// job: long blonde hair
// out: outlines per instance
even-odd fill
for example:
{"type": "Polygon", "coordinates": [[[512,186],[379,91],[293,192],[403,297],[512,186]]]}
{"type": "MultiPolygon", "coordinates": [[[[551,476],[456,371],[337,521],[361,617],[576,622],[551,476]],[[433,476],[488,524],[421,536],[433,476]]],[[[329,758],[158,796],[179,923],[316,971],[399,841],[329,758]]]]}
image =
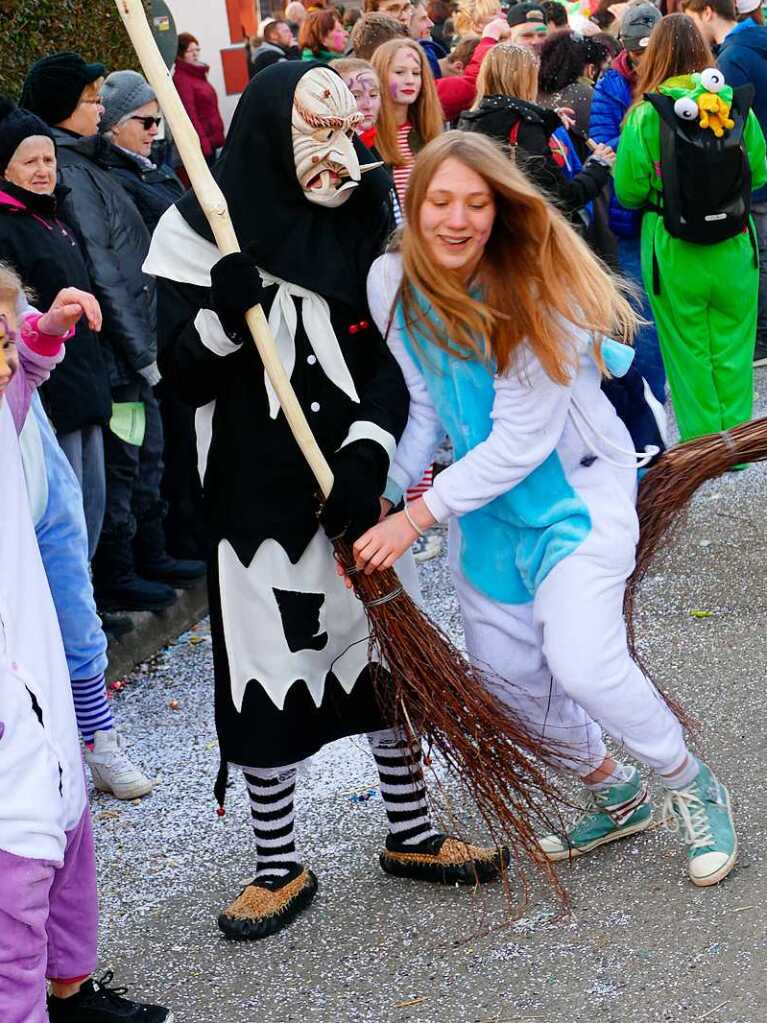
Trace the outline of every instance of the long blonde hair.
{"type": "Polygon", "coordinates": [[[401,295],[405,320],[439,348],[461,358],[493,359],[498,373],[512,369],[519,346],[527,342],[551,379],[560,384],[568,383],[578,363],[571,325],[582,328],[594,337],[597,360],[604,373],[600,350],[601,338],[607,334],[630,342],[638,321],[621,287],[562,216],[487,136],[452,130],[429,144],[419,155],[411,176],[405,204],[406,222],[401,243],[404,274],[401,295]],[[455,159],[481,176],[493,195],[496,209],[494,224],[474,279],[482,290],[482,298],[470,297],[464,280],[436,264],[420,228],[420,212],[431,182],[440,167],[447,159],[455,159]],[[438,324],[423,312],[423,302],[437,318],[438,324]],[[444,325],[449,325],[449,337],[445,336],[444,325]]]}
{"type": "Polygon", "coordinates": [[[443,115],[433,78],[424,49],[415,41],[404,37],[391,40],[378,47],[371,58],[371,62],[378,76],[381,87],[381,107],[377,123],[376,148],[387,165],[398,166],[405,162],[397,141],[397,126],[389,82],[389,73],[400,49],[408,49],[418,56],[421,72],[421,87],[419,95],[412,105],[409,120],[424,145],[439,136],[443,129],[443,115]]]}
{"type": "Polygon", "coordinates": [[[499,0],[459,0],[458,9],[453,17],[453,21],[456,34],[462,38],[467,35],[476,34],[481,35],[486,24],[496,16],[503,16],[499,0]]]}
{"type": "Polygon", "coordinates": [[[536,54],[529,48],[510,43],[499,43],[490,49],[484,58],[477,78],[476,89],[476,97],[471,109],[476,109],[485,96],[498,95],[510,96],[529,102],[535,102],[538,94],[538,82],[539,60],[536,54]]]}

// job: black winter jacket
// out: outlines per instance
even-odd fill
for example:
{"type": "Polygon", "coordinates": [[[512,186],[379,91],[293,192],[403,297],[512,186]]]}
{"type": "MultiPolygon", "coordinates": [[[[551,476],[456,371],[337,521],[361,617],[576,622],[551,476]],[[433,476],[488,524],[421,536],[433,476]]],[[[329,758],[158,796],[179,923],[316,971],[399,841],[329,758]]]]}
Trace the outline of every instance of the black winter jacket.
{"type": "Polygon", "coordinates": [[[577,213],[600,193],[610,179],[610,171],[608,167],[592,159],[588,160],[581,171],[569,179],[554,158],[549,142],[551,135],[562,123],[556,112],[510,96],[486,96],[478,108],[463,114],[458,125],[460,129],[484,133],[508,147],[511,133],[518,124],[515,149],[519,157],[519,165],[536,185],[548,194],[561,210],[576,224],[581,223],[577,213]]]}
{"type": "MultiPolygon", "coordinates": [[[[75,287],[89,292],[93,291],[83,255],[71,229],[57,216],[57,197],[32,193],[0,179],[0,258],[11,263],[20,274],[25,284],[35,291],[35,304],[43,311],[47,310],[58,292],[65,287],[75,287]]],[[[42,401],[58,434],[66,434],[88,426],[108,423],[111,413],[111,394],[107,370],[99,338],[82,318],[76,329],[75,336],[67,342],[65,358],[41,389],[42,401]]]]}
{"type": "Polygon", "coordinates": [[[178,200],[184,192],[183,186],[171,169],[166,164],[150,168],[144,165],[139,158],[113,145],[105,149],[100,160],[101,165],[117,178],[136,206],[150,234],[154,231],[158,221],[167,208],[178,200]]]}
{"type": "Polygon", "coordinates": [[[154,279],[143,273],[141,268],[150,244],[149,233],[138,211],[118,181],[100,163],[112,143],[98,136],[82,137],[54,127],[60,182],[69,189],[61,208],[64,219],[75,230],[83,250],[94,293],[100,303],[104,320],[101,337],[108,347],[110,380],[114,387],[134,382],[138,371],[156,362],[156,300],[154,279]]]}

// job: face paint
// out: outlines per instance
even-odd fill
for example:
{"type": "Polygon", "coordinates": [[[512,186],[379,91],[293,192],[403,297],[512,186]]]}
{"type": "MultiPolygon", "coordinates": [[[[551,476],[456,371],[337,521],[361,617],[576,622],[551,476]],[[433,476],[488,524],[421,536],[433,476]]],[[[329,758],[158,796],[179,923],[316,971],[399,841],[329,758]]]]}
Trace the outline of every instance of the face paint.
{"type": "Polygon", "coordinates": [[[295,91],[292,116],[293,150],[297,177],[307,199],[312,202],[329,207],[339,207],[358,185],[362,174],[369,166],[361,169],[352,140],[363,118],[350,91],[339,76],[327,68],[315,68],[302,76],[295,91]]]}
{"type": "Polygon", "coordinates": [[[337,53],[343,53],[347,42],[347,34],[341,25],[337,24],[327,38],[327,44],[329,51],[337,53]]]}
{"type": "Polygon", "coordinates": [[[18,358],[16,348],[17,332],[12,328],[8,313],[0,309],[0,401],[18,368],[18,358]]]}
{"type": "Polygon", "coordinates": [[[418,55],[409,47],[402,47],[396,54],[390,70],[388,84],[393,101],[398,104],[409,105],[416,102],[420,94],[422,83],[421,64],[418,55]]]}
{"type": "Polygon", "coordinates": [[[381,103],[380,90],[377,78],[371,71],[366,70],[349,76],[345,81],[355,100],[359,112],[363,115],[363,119],[357,129],[358,134],[368,130],[376,125],[381,103]]]}

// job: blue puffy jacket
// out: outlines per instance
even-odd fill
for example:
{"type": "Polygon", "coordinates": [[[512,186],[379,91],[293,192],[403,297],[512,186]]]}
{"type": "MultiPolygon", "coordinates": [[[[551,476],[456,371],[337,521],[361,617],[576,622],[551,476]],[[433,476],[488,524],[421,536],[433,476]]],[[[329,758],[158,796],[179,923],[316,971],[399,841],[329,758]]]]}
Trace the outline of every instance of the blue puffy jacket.
{"type": "MultiPolygon", "coordinates": [[[[767,138],[767,28],[747,19],[732,29],[725,38],[719,48],[717,56],[717,63],[728,85],[737,86],[749,83],[753,85],[755,92],[753,109],[767,138]]],[[[756,202],[767,202],[767,185],[753,192],[752,199],[756,202]]]]}
{"type": "MultiPolygon", "coordinates": [[[[595,87],[592,99],[589,123],[589,135],[594,141],[606,144],[617,151],[620,138],[622,121],[632,101],[632,87],[626,75],[614,65],[600,78],[595,87]]],[[[611,192],[609,212],[609,226],[618,237],[627,238],[636,237],[639,233],[642,215],[636,211],[629,210],[619,204],[611,184],[611,192]]],[[[616,62],[620,66],[620,56],[616,62]]]]}

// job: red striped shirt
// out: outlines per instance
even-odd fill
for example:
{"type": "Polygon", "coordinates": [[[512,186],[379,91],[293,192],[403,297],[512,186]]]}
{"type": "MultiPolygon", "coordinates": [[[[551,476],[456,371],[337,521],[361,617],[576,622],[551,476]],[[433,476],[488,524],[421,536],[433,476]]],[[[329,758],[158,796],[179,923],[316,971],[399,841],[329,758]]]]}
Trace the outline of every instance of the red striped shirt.
{"type": "Polygon", "coordinates": [[[397,139],[399,151],[404,162],[394,167],[392,172],[395,188],[400,204],[404,209],[405,196],[410,175],[415,159],[414,155],[410,147],[408,138],[412,127],[408,122],[397,128],[397,139]]]}

